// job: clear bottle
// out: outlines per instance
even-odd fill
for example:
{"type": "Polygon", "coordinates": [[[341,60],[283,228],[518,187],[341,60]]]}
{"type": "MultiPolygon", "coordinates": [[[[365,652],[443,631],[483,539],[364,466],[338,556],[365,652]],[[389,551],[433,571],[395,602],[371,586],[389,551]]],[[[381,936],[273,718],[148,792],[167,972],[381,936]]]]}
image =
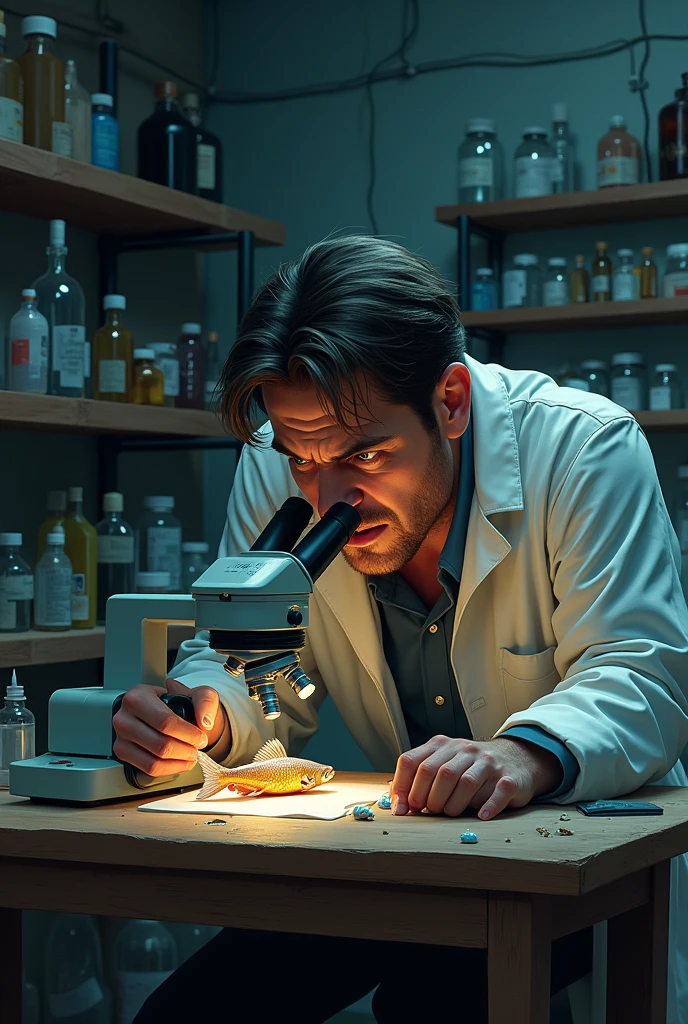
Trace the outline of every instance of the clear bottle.
{"type": "Polygon", "coordinates": [[[638,279],[634,269],[633,256],[633,250],[625,248],[617,251],[620,262],[613,274],[612,295],[614,301],[632,301],[638,297],[638,279]]]}
{"type": "Polygon", "coordinates": [[[44,989],[46,1016],[45,1024],[110,1024],[111,998],[104,985],[102,947],[95,919],[87,915],[60,914],[55,921],[47,937],[45,954],[44,989]]]}
{"type": "Polygon", "coordinates": [[[30,629],[32,618],[32,606],[34,583],[31,569],[20,553],[23,541],[22,533],[0,533],[0,632],[22,632],[30,629]]]}
{"type": "Polygon", "coordinates": [[[166,594],[170,592],[171,586],[171,577],[169,571],[147,572],[137,572],[135,577],[137,594],[166,594]]]}
{"type": "Polygon", "coordinates": [[[134,359],[131,389],[129,399],[134,404],[162,406],[164,402],[164,377],[162,372],[155,364],[155,353],[153,349],[142,348],[134,350],[134,359]]]}
{"type": "Polygon", "coordinates": [[[587,381],[590,392],[601,395],[605,397],[609,397],[610,390],[608,365],[603,361],[599,360],[585,360],[580,364],[581,377],[587,381]]]}
{"type": "Polygon", "coordinates": [[[65,119],[65,65],[52,51],[53,40],[57,39],[57,25],[53,18],[32,16],[22,19],[22,34],[26,42],[26,50],[17,58],[24,84],[24,117],[23,140],[26,144],[65,156],[72,156],[73,148],[72,126],[65,119]]]}
{"type": "Polygon", "coordinates": [[[170,976],[178,964],[176,943],[167,928],[158,922],[150,920],[129,921],[118,935],[114,945],[117,993],[116,1002],[116,1024],[130,1024],[149,995],[170,976]]]}
{"type": "Polygon", "coordinates": [[[46,251],[48,258],[48,271],[34,282],[33,286],[36,291],[39,309],[48,321],[50,336],[50,353],[49,394],[70,397],[83,397],[87,361],[90,366],[90,345],[86,348],[85,303],[83,290],[77,281],[65,272],[65,260],[68,250],[65,244],[65,221],[53,219],[50,223],[50,244],[46,251]]]}
{"type": "Polygon", "coordinates": [[[93,348],[93,363],[94,397],[98,400],[122,403],[129,401],[129,394],[132,383],[133,357],[133,335],[123,322],[122,314],[126,307],[126,298],[121,295],[106,295],[103,300],[103,308],[105,312],[105,324],[99,328],[94,337],[93,348]]]}
{"type": "Polygon", "coordinates": [[[155,365],[162,371],[164,380],[164,406],[169,407],[174,407],[179,396],[180,386],[180,372],[177,345],[173,343],[154,343],[149,346],[155,352],[155,365]]]}
{"type": "Polygon", "coordinates": [[[504,162],[503,150],[496,136],[494,120],[483,118],[469,120],[466,127],[466,136],[458,150],[458,203],[489,202],[503,198],[504,162]]]}
{"type": "Polygon", "coordinates": [[[683,72],[682,77],[682,87],[675,91],[675,100],[660,110],[659,119],[659,132],[660,180],[670,180],[688,178],[688,72],[683,72]]]}
{"type": "Polygon", "coordinates": [[[67,499],[67,495],[66,491],[49,491],[47,497],[47,512],[46,517],[39,528],[37,542],[37,561],[41,557],[46,547],[48,534],[52,532],[56,526],[63,527],[64,518],[66,513],[67,499]]]}
{"type": "Polygon", "coordinates": [[[664,297],[669,298],[688,295],[688,243],[675,243],[667,246],[663,289],[664,297]]]}
{"type": "Polygon", "coordinates": [[[35,576],[34,628],[38,630],[55,631],[63,631],[71,629],[72,567],[71,562],[64,552],[65,533],[61,526],[55,526],[46,539],[46,549],[36,565],[35,576]]]}
{"type": "Polygon", "coordinates": [[[170,80],[156,83],[154,91],[156,105],[153,114],[142,123],[138,130],[138,177],[166,186],[195,194],[197,190],[197,131],[179,109],[176,84],[170,80]]]}
{"type": "Polygon", "coordinates": [[[46,318],[38,311],[35,289],[23,289],[21,295],[21,304],[18,312],[14,314],[10,323],[9,336],[11,355],[9,386],[11,390],[26,393],[46,394],[48,385],[48,324],[46,318]]]}
{"type": "Polygon", "coordinates": [[[610,121],[609,131],[602,136],[598,143],[597,149],[598,171],[598,188],[637,184],[641,181],[640,166],[640,145],[637,139],[627,131],[625,118],[621,115],[613,115],[610,121]]]}
{"type": "Polygon", "coordinates": [[[222,144],[216,135],[202,126],[203,117],[200,97],[192,92],[182,97],[181,107],[184,115],[196,129],[197,151],[197,192],[200,197],[222,203],[223,170],[222,144]]]}
{"type": "Polygon", "coordinates": [[[653,247],[644,247],[640,250],[643,258],[640,269],[640,299],[656,298],[658,293],[657,288],[657,267],[653,259],[654,251],[653,247]]]}
{"type": "Polygon", "coordinates": [[[64,521],[65,541],[65,551],[71,562],[73,575],[71,604],[72,628],[77,629],[91,628],[95,626],[97,613],[97,538],[95,528],[83,515],[83,487],[73,487],[68,489],[68,503],[67,514],[64,521]]]}
{"type": "Polygon", "coordinates": [[[548,265],[543,288],[543,306],[550,307],[568,305],[570,301],[570,294],[569,277],[567,269],[567,260],[563,257],[551,257],[548,261],[548,265]]]}
{"type": "Polygon", "coordinates": [[[178,344],[178,354],[180,370],[180,394],[177,403],[177,407],[203,409],[205,397],[205,353],[202,341],[200,323],[186,322],[181,325],[181,332],[178,344]]]}
{"type": "Polygon", "coordinates": [[[103,506],[104,518],[96,524],[98,569],[97,576],[97,621],[101,624],[105,623],[107,599],[114,594],[131,594],[134,590],[135,556],[135,541],[133,528],[123,520],[123,495],[118,492],[106,492],[103,497],[103,506]]]}
{"type": "Polygon", "coordinates": [[[648,404],[647,395],[647,378],[645,365],[641,353],[623,352],[614,354],[611,361],[612,366],[611,395],[612,401],[630,411],[637,411],[646,409],[648,404]]]}
{"type": "Polygon", "coordinates": [[[119,124],[113,112],[114,104],[113,97],[105,93],[95,93],[90,96],[92,108],[92,162],[94,166],[114,171],[119,171],[119,124]]]}
{"type": "Polygon", "coordinates": [[[653,379],[649,393],[649,409],[654,410],[662,410],[684,408],[684,402],[683,389],[676,365],[672,363],[662,363],[656,365],[653,379]]]}
{"type": "Polygon", "coordinates": [[[196,581],[209,567],[208,554],[210,545],[206,542],[183,542],[182,547],[182,562],[181,593],[187,594],[191,593],[191,587],[196,581]]]}
{"type": "Polygon", "coordinates": [[[217,391],[222,371],[222,360],[220,355],[218,342],[219,336],[216,331],[208,332],[206,358],[205,403],[205,409],[212,410],[216,408],[219,397],[217,391]]]}
{"type": "Polygon", "coordinates": [[[91,101],[88,91],[79,83],[76,65],[74,59],[68,59],[65,65],[65,120],[71,125],[73,137],[73,158],[86,163],[91,164],[91,101]]]}
{"type": "Polygon", "coordinates": [[[35,718],[25,705],[24,687],[17,684],[16,671],[13,670],[11,683],[7,687],[4,706],[0,711],[0,789],[9,788],[9,769],[12,762],[31,758],[35,756],[35,718]]]}
{"type": "Polygon", "coordinates": [[[575,260],[575,268],[571,271],[570,280],[570,300],[572,304],[585,303],[589,302],[589,274],[585,266],[585,255],[576,255],[575,260]]]}
{"type": "Polygon", "coordinates": [[[597,242],[595,254],[592,265],[592,302],[607,301],[611,300],[611,289],[612,269],[611,260],[607,254],[608,246],[606,242],[597,242]]]}
{"type": "Polygon", "coordinates": [[[681,582],[684,594],[688,601],[688,465],[678,466],[678,484],[674,527],[678,537],[681,553],[681,582]]]}
{"type": "Polygon", "coordinates": [[[523,141],[515,151],[514,165],[515,171],[515,190],[517,198],[535,197],[551,194],[553,190],[553,169],[555,158],[555,151],[547,140],[547,131],[540,126],[530,126],[523,131],[523,141]]]}
{"type": "Polygon", "coordinates": [[[166,571],[170,573],[170,593],[179,593],[181,584],[182,527],[173,514],[175,499],[171,496],[149,496],[144,499],[144,514],[136,525],[137,572],[166,571]]]}
{"type": "Polygon", "coordinates": [[[22,143],[23,139],[24,93],[24,85],[19,65],[13,60],[6,56],[6,27],[4,19],[4,12],[0,10],[0,139],[22,143]]]}
{"type": "Polygon", "coordinates": [[[542,290],[541,275],[538,264],[537,256],[533,254],[516,254],[513,259],[513,266],[502,274],[502,292],[504,308],[541,306],[542,290]]]}
{"type": "Polygon", "coordinates": [[[574,188],[574,152],[573,141],[569,133],[567,104],[563,103],[554,103],[552,111],[553,122],[552,127],[552,144],[554,151],[554,158],[552,176],[552,191],[557,194],[572,192],[574,188]]]}
{"type": "Polygon", "coordinates": [[[497,288],[492,268],[487,267],[481,267],[476,270],[476,277],[472,287],[471,298],[471,309],[475,311],[482,310],[493,310],[498,308],[497,288]]]}

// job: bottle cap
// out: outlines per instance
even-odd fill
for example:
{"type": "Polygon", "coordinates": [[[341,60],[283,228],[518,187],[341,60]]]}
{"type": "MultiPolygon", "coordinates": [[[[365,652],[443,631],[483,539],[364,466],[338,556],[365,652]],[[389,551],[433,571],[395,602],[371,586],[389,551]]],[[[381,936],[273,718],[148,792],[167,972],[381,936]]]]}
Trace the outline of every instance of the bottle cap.
{"type": "Polygon", "coordinates": [[[206,542],[184,542],[182,545],[182,553],[208,553],[209,549],[209,544],[206,542]]]}
{"type": "Polygon", "coordinates": [[[495,124],[494,120],[486,118],[476,118],[468,121],[466,127],[466,133],[495,133],[495,124]]]}
{"type": "Polygon", "coordinates": [[[624,115],[617,114],[612,116],[609,122],[610,128],[619,127],[626,127],[626,120],[624,115]]]}
{"type": "Polygon", "coordinates": [[[105,295],[103,299],[103,310],[109,310],[113,309],[126,310],[126,299],[124,295],[112,294],[110,295],[105,295]]]}
{"type": "Polygon", "coordinates": [[[64,246],[65,242],[65,220],[50,220],[50,242],[51,246],[64,246]]]}
{"type": "Polygon", "coordinates": [[[618,250],[617,251],[617,255],[622,258],[629,257],[633,257],[633,249],[623,248],[618,250]]]}
{"type": "Polygon", "coordinates": [[[32,288],[22,289],[21,296],[22,300],[28,301],[32,301],[36,299],[36,290],[32,288]]]}
{"type": "Polygon", "coordinates": [[[72,487],[68,489],[68,500],[71,502],[79,502],[83,501],[83,487],[72,487]]]}
{"type": "Polygon", "coordinates": [[[683,465],[678,467],[678,475],[679,479],[688,479],[688,465],[683,465]]]}
{"type": "Polygon", "coordinates": [[[18,532],[4,532],[0,534],[0,546],[21,547],[23,540],[22,534],[18,532]]]}
{"type": "Polygon", "coordinates": [[[558,102],[553,104],[552,109],[552,118],[555,123],[568,122],[568,111],[566,103],[558,102]]]}
{"type": "Polygon", "coordinates": [[[611,361],[613,365],[643,365],[643,358],[641,354],[636,352],[621,352],[613,355],[611,361]]]}
{"type": "Polygon", "coordinates": [[[667,246],[666,255],[667,259],[674,258],[680,258],[688,256],[688,243],[675,243],[667,246]]]}
{"type": "Polygon", "coordinates": [[[66,509],[66,503],[67,499],[66,492],[56,490],[48,492],[47,503],[48,510],[51,512],[64,512],[66,509]]]}
{"type": "Polygon", "coordinates": [[[38,34],[57,38],[57,25],[55,19],[42,16],[30,16],[22,19],[21,31],[23,37],[38,34]]]}
{"type": "Polygon", "coordinates": [[[173,496],[146,496],[144,499],[144,509],[149,510],[172,510],[175,505],[175,500],[173,496]]]}
{"type": "Polygon", "coordinates": [[[134,359],[155,360],[155,351],[151,348],[138,348],[134,350],[134,359]]]}
{"type": "Polygon", "coordinates": [[[90,98],[93,106],[105,106],[111,108],[114,106],[114,101],[112,95],[103,93],[93,93],[90,98]]]}
{"type": "Polygon", "coordinates": [[[581,369],[596,370],[606,370],[606,363],[601,360],[586,360],[580,363],[581,369]]]}
{"type": "Polygon", "coordinates": [[[493,272],[492,268],[486,267],[482,267],[476,269],[476,275],[493,276],[493,272]]]}
{"type": "Polygon", "coordinates": [[[50,545],[64,545],[65,539],[64,531],[61,527],[57,526],[52,529],[47,538],[47,543],[50,545]]]}
{"type": "Polygon", "coordinates": [[[565,257],[551,257],[548,261],[548,266],[555,266],[566,267],[567,261],[565,257]]]}
{"type": "Polygon", "coordinates": [[[538,261],[537,255],[525,253],[523,254],[518,254],[514,256],[514,261],[515,265],[523,267],[526,266],[536,265],[538,261]]]}
{"type": "Polygon", "coordinates": [[[168,80],[156,82],[154,89],[154,96],[158,99],[168,98],[173,99],[177,97],[177,87],[175,82],[168,80]]]}
{"type": "Polygon", "coordinates": [[[169,571],[152,571],[150,572],[137,572],[136,577],[136,584],[137,590],[142,589],[166,589],[170,587],[171,581],[171,575],[169,571]]]}
{"type": "Polygon", "coordinates": [[[595,246],[597,250],[602,250],[606,251],[608,248],[608,243],[607,243],[603,241],[599,241],[595,243],[595,246]]]}
{"type": "Polygon", "coordinates": [[[103,510],[106,512],[123,512],[123,494],[119,492],[106,492],[103,496],[103,510]]]}
{"type": "Polygon", "coordinates": [[[195,93],[186,93],[181,99],[181,103],[182,109],[188,109],[201,110],[201,104],[200,97],[195,93]]]}
{"type": "Polygon", "coordinates": [[[25,700],[24,687],[17,683],[16,670],[13,669],[11,682],[7,687],[6,694],[8,698],[16,700],[25,700]]]}
{"type": "Polygon", "coordinates": [[[672,363],[663,363],[655,365],[655,371],[659,373],[668,373],[677,371],[677,365],[672,363]]]}
{"type": "Polygon", "coordinates": [[[196,322],[184,322],[181,326],[181,333],[185,335],[188,334],[192,334],[196,335],[201,333],[201,325],[196,322]]]}
{"type": "Polygon", "coordinates": [[[547,134],[546,130],[540,126],[531,126],[525,128],[523,132],[523,138],[531,135],[539,135],[546,136],[547,134]]]}

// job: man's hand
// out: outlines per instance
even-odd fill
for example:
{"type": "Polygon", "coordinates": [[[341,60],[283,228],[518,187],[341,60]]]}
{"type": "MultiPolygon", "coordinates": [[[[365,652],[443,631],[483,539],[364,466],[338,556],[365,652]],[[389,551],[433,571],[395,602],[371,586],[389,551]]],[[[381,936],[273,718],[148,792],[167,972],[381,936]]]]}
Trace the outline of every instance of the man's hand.
{"type": "Polygon", "coordinates": [[[213,745],[220,737],[225,726],[225,714],[216,691],[208,686],[189,688],[178,680],[167,679],[166,692],[187,695],[192,699],[197,722],[202,725],[202,729],[183,720],[168,708],[159,698],[166,690],[145,684],[139,685],[126,692],[120,709],[112,720],[117,737],[113,749],[117,757],[152,776],[158,777],[190,771],[197,763],[197,751],[213,745]]]}
{"type": "Polygon", "coordinates": [[[534,797],[555,789],[562,781],[562,769],[558,758],[549,751],[527,741],[503,736],[487,741],[477,741],[436,736],[421,746],[404,753],[399,758],[392,786],[393,813],[400,815],[425,809],[432,813],[458,817],[467,807],[479,808],[479,818],[492,818],[507,807],[521,807],[527,805],[534,797]]]}

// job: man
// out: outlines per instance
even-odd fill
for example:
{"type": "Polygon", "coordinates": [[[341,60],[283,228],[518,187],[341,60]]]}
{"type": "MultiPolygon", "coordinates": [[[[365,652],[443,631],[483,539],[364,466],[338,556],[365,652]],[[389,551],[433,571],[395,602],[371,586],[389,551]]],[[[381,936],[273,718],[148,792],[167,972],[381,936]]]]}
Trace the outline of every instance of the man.
{"type": "MultiPolygon", "coordinates": [[[[115,719],[117,756],[155,775],[190,769],[200,747],[227,764],[243,764],[274,734],[297,754],[317,728],[317,708],[329,692],[353,736],[377,770],[394,771],[393,810],[398,815],[423,811],[455,817],[473,807],[484,820],[537,799],[561,803],[621,796],[648,782],[688,783],[678,758],[688,738],[688,702],[680,684],[688,667],[688,616],[679,581],[679,555],[646,441],[633,416],[600,397],[559,388],[545,375],[482,365],[466,355],[456,301],[431,266],[399,246],[381,239],[350,237],[321,243],[273,275],[254,300],[224,371],[223,412],[230,431],[246,443],[231,494],[221,554],[246,550],[289,494],[303,494],[320,514],[337,501],[348,501],[361,512],[362,526],[315,586],[303,664],[317,691],[307,702],[281,686],[282,718],[270,723],[202,638],[185,644],[168,689],[193,693],[198,729],[172,715],[149,686],[129,690],[115,719]]],[[[241,959],[246,940],[270,966],[271,995],[233,985],[229,1005],[261,1019],[286,1006],[303,1021],[321,1022],[377,986],[373,1005],[378,1021],[416,1021],[460,1010],[485,1020],[485,953],[266,934],[251,937],[226,929],[151,997],[136,1021],[185,1020],[214,992],[212,979],[241,959]],[[317,965],[330,960],[338,964],[336,982],[317,965]]],[[[554,943],[552,973],[553,992],[591,969],[591,929],[554,943]]],[[[688,943],[674,912],[668,1019],[673,1024],[688,1022],[688,943]]],[[[674,898],[685,872],[674,862],[674,898]]]]}

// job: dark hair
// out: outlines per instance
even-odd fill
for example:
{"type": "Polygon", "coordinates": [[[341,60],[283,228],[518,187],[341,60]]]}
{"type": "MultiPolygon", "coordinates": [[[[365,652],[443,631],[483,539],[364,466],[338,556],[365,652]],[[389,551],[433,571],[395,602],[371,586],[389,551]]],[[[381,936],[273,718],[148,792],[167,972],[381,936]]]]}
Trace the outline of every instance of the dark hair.
{"type": "Polygon", "coordinates": [[[361,408],[366,409],[366,385],[386,401],[411,406],[430,430],[438,429],[432,408],[432,392],[447,365],[464,357],[465,337],[456,300],[436,270],[429,263],[395,243],[377,237],[349,236],[323,241],[307,249],[300,258],[277,269],[256,295],[241,325],[237,339],[224,368],[221,382],[223,419],[230,432],[245,443],[256,444],[256,431],[260,418],[255,403],[263,410],[261,388],[267,384],[312,382],[322,404],[348,430],[352,419],[360,422],[361,408]]]}

